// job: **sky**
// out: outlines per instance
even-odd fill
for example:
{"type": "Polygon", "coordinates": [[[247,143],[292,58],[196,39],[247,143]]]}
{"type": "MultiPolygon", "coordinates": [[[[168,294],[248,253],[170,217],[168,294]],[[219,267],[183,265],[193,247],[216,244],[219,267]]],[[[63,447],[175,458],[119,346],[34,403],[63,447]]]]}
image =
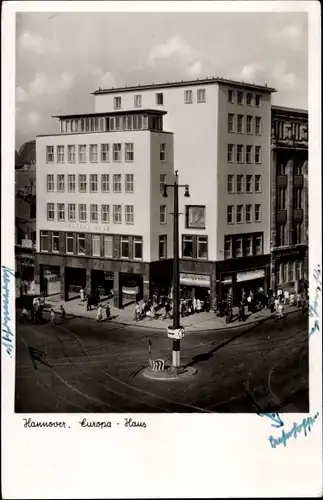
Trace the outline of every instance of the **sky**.
{"type": "Polygon", "coordinates": [[[307,13],[144,13],[17,13],[16,22],[16,148],[40,134],[59,133],[59,121],[51,116],[56,114],[92,112],[94,97],[90,94],[99,87],[104,88],[217,76],[274,87],[278,90],[272,97],[273,104],[307,109],[308,87],[307,76],[308,52],[307,13]]]}

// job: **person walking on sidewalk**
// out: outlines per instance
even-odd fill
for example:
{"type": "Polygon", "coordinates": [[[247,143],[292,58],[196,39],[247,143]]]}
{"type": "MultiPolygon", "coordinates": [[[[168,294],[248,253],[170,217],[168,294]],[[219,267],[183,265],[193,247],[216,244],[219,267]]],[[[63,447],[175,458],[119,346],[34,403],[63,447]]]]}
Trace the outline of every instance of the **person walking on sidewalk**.
{"type": "Polygon", "coordinates": [[[61,318],[64,319],[66,318],[66,313],[63,305],[61,304],[60,306],[61,318]]]}
{"type": "Polygon", "coordinates": [[[245,308],[244,301],[242,301],[240,302],[239,311],[239,322],[244,321],[245,321],[246,318],[245,313],[245,308]]]}
{"type": "Polygon", "coordinates": [[[284,307],[283,303],[279,303],[278,308],[278,316],[279,318],[283,318],[284,316],[284,307]]]}
{"type": "Polygon", "coordinates": [[[167,300],[165,304],[165,314],[163,319],[170,318],[170,313],[171,307],[169,301],[167,300]]]}
{"type": "Polygon", "coordinates": [[[250,293],[247,298],[248,312],[251,312],[252,310],[252,298],[250,293]]]}
{"type": "Polygon", "coordinates": [[[196,301],[196,309],[197,313],[200,313],[202,309],[201,302],[199,298],[196,301]]]}
{"type": "Polygon", "coordinates": [[[301,305],[301,294],[298,292],[296,295],[296,303],[298,309],[301,305]]]}
{"type": "Polygon", "coordinates": [[[97,314],[96,318],[98,322],[101,322],[103,317],[102,312],[102,307],[100,304],[98,307],[97,314]]]}
{"type": "Polygon", "coordinates": [[[194,296],[192,304],[193,304],[193,312],[194,314],[197,310],[197,301],[195,296],[194,296]]]}
{"type": "Polygon", "coordinates": [[[111,312],[109,303],[107,303],[106,308],[106,319],[108,319],[108,321],[111,317],[111,312]]]}
{"type": "Polygon", "coordinates": [[[288,304],[289,300],[289,294],[288,290],[285,290],[284,293],[284,298],[283,302],[286,306],[288,304]]]}
{"type": "Polygon", "coordinates": [[[54,309],[51,309],[50,314],[50,322],[52,327],[54,327],[56,323],[55,318],[55,314],[54,309]]]}
{"type": "Polygon", "coordinates": [[[141,314],[140,306],[138,302],[137,302],[135,306],[134,317],[135,315],[135,320],[138,321],[140,320],[141,314]]]}
{"type": "Polygon", "coordinates": [[[277,296],[274,301],[274,309],[277,314],[278,314],[278,307],[280,303],[279,297],[277,296]]]}
{"type": "Polygon", "coordinates": [[[80,296],[81,302],[84,302],[84,290],[82,287],[80,290],[80,296]]]}

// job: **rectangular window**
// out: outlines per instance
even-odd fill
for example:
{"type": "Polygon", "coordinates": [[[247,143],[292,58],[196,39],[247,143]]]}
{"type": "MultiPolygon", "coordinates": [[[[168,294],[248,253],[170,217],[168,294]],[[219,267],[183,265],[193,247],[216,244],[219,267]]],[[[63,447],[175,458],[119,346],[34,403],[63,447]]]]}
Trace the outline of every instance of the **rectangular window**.
{"type": "Polygon", "coordinates": [[[75,253],[74,252],[74,237],[73,233],[66,233],[66,253],[71,254],[75,253]]]}
{"type": "Polygon", "coordinates": [[[251,204],[247,204],[246,207],[246,222],[248,223],[252,222],[252,206],[251,204]]]}
{"type": "Polygon", "coordinates": [[[246,193],[251,193],[252,191],[252,178],[253,176],[248,174],[247,176],[246,174],[246,193]]]}
{"type": "Polygon", "coordinates": [[[96,174],[90,174],[90,192],[97,192],[98,190],[98,175],[96,174]]]}
{"type": "Polygon", "coordinates": [[[58,220],[60,221],[64,221],[65,219],[65,204],[63,203],[58,203],[58,209],[57,207],[58,215],[58,220]]]}
{"type": "Polygon", "coordinates": [[[261,135],[262,131],[261,130],[261,117],[255,117],[255,132],[257,135],[261,135]]]}
{"type": "Polygon", "coordinates": [[[100,257],[100,235],[92,235],[92,256],[100,257]]]}
{"type": "Polygon", "coordinates": [[[133,255],[134,259],[142,260],[142,237],[134,237],[133,244],[133,255]]]}
{"type": "Polygon", "coordinates": [[[68,163],[75,163],[76,159],[75,157],[76,155],[75,149],[75,145],[68,145],[68,163]]]}
{"type": "Polygon", "coordinates": [[[247,105],[252,105],[252,101],[253,95],[252,93],[247,93],[246,97],[247,99],[247,105]]]}
{"type": "Polygon", "coordinates": [[[78,148],[79,163],[86,163],[86,145],[79,145],[78,148]]]}
{"type": "Polygon", "coordinates": [[[114,109],[121,109],[121,98],[119,95],[118,97],[114,97],[114,109]]]}
{"type": "Polygon", "coordinates": [[[255,191],[256,193],[260,193],[261,191],[261,175],[255,175],[255,191]]]}
{"type": "Polygon", "coordinates": [[[183,235],[182,240],[182,257],[191,258],[193,257],[193,237],[191,236],[183,235]]]}
{"type": "Polygon", "coordinates": [[[239,174],[237,176],[237,193],[243,193],[243,175],[239,174]]]}
{"type": "Polygon", "coordinates": [[[127,116],[127,128],[128,130],[132,130],[133,126],[132,116],[127,116]]]}
{"type": "Polygon", "coordinates": [[[294,281],[294,266],[292,262],[289,262],[288,275],[288,282],[291,283],[294,281]]]}
{"type": "Polygon", "coordinates": [[[277,226],[277,246],[284,246],[285,244],[286,226],[286,224],[284,223],[278,223],[277,226]]]}
{"type": "Polygon", "coordinates": [[[110,221],[110,209],[109,205],[103,204],[101,206],[101,222],[104,223],[109,223],[110,221]]]}
{"type": "Polygon", "coordinates": [[[163,259],[167,258],[167,235],[160,235],[159,238],[159,259],[163,259]]]}
{"type": "Polygon", "coordinates": [[[121,162],[121,143],[114,143],[113,146],[113,161],[116,162],[121,162]]]}
{"type": "Polygon", "coordinates": [[[59,145],[58,147],[57,145],[57,162],[60,163],[64,163],[64,147],[63,145],[59,145]]]}
{"type": "Polygon", "coordinates": [[[121,205],[113,205],[113,223],[117,224],[121,224],[122,220],[121,207],[121,205]]]}
{"type": "Polygon", "coordinates": [[[164,191],[164,186],[166,183],[166,174],[160,174],[160,193],[163,193],[164,191]]]}
{"type": "Polygon", "coordinates": [[[243,238],[243,255],[246,256],[250,256],[253,254],[252,243],[252,238],[251,236],[247,236],[243,238]]]}
{"type": "Polygon", "coordinates": [[[247,115],[246,120],[247,120],[246,123],[247,124],[246,128],[246,132],[249,134],[251,134],[253,131],[253,117],[249,115],[247,115]]]}
{"type": "Polygon", "coordinates": [[[122,178],[121,174],[114,174],[113,177],[113,191],[116,192],[121,192],[122,188],[121,184],[122,180],[122,178]]]}
{"type": "Polygon", "coordinates": [[[160,144],[160,161],[166,161],[166,145],[167,144],[164,143],[160,144]]]}
{"type": "Polygon", "coordinates": [[[166,205],[161,205],[160,208],[160,223],[162,224],[166,224],[166,205]]]}
{"type": "Polygon", "coordinates": [[[71,192],[75,192],[76,188],[76,178],[75,174],[68,174],[68,191],[71,192]]]}
{"type": "Polygon", "coordinates": [[[235,131],[235,127],[234,124],[235,126],[234,119],[235,115],[231,113],[229,113],[228,116],[228,132],[233,132],[235,131]]]}
{"type": "Polygon", "coordinates": [[[261,206],[260,204],[256,204],[255,207],[255,222],[260,222],[261,220],[261,206]]]}
{"type": "Polygon", "coordinates": [[[101,191],[104,192],[109,192],[109,174],[101,174],[101,191]]]}
{"type": "Polygon", "coordinates": [[[76,205],[73,203],[69,203],[68,206],[68,220],[71,221],[75,221],[76,219],[76,205]]]}
{"type": "Polygon", "coordinates": [[[126,205],[125,208],[125,220],[126,224],[134,224],[134,206],[132,205],[126,205]]]}
{"type": "Polygon", "coordinates": [[[236,218],[236,222],[239,223],[243,223],[243,205],[237,205],[236,218]]]}
{"type": "Polygon", "coordinates": [[[200,259],[207,259],[208,257],[208,240],[207,236],[197,236],[197,258],[200,259]]]}
{"type": "Polygon", "coordinates": [[[46,146],[46,163],[53,163],[54,161],[54,146],[46,146]]]}
{"type": "Polygon", "coordinates": [[[65,178],[64,174],[58,174],[57,177],[57,191],[60,192],[64,192],[65,188],[65,178]]]}
{"type": "Polygon", "coordinates": [[[49,192],[53,192],[54,190],[54,175],[52,174],[47,174],[47,191],[49,192]]]}
{"type": "Polygon", "coordinates": [[[203,229],[205,228],[206,218],[206,211],[205,206],[186,206],[186,228],[190,228],[203,229]]]}
{"type": "Polygon", "coordinates": [[[87,185],[86,174],[79,174],[79,192],[83,192],[83,193],[87,191],[87,185]]]}
{"type": "Polygon", "coordinates": [[[82,222],[86,222],[87,220],[87,205],[85,204],[79,204],[79,221],[82,222]]]}
{"type": "Polygon", "coordinates": [[[238,144],[237,147],[237,162],[239,163],[243,163],[244,161],[243,155],[244,151],[244,146],[238,144]]]}
{"type": "Polygon", "coordinates": [[[140,95],[135,95],[134,98],[134,107],[136,108],[140,108],[142,105],[142,96],[140,95]]]}
{"type": "Polygon", "coordinates": [[[98,205],[96,204],[90,204],[90,221],[96,223],[98,222],[98,205]]]}
{"type": "Polygon", "coordinates": [[[228,144],[227,159],[228,162],[231,163],[234,161],[234,145],[232,144],[228,144]]]}
{"type": "Polygon", "coordinates": [[[252,164],[252,147],[251,145],[247,145],[246,148],[246,163],[250,164],[251,162],[252,164]]]}
{"type": "Polygon", "coordinates": [[[113,258],[113,237],[111,236],[104,236],[104,257],[111,258],[113,258]]]}
{"type": "Polygon", "coordinates": [[[90,144],[90,162],[92,163],[96,163],[98,160],[98,145],[96,144],[90,144]]]}
{"type": "Polygon", "coordinates": [[[238,133],[244,133],[244,115],[242,115],[238,114],[237,118],[238,122],[237,120],[238,125],[237,128],[238,133]]]}
{"type": "Polygon", "coordinates": [[[230,103],[234,103],[234,91],[229,89],[228,92],[228,102],[230,103]]]}
{"type": "Polygon", "coordinates": [[[56,231],[52,233],[52,252],[58,253],[59,251],[59,232],[56,232],[56,231]]]}
{"type": "Polygon", "coordinates": [[[163,105],[164,103],[163,97],[163,93],[156,93],[156,104],[159,105],[163,105]]]}
{"type": "Polygon", "coordinates": [[[293,244],[301,244],[302,242],[302,224],[300,223],[295,223],[293,230],[293,244]]]}
{"type": "Polygon", "coordinates": [[[101,144],[101,162],[109,162],[109,144],[101,144]]]}
{"type": "Polygon", "coordinates": [[[125,161],[128,162],[133,162],[134,160],[134,144],[132,143],[125,143],[125,161]]]}
{"type": "Polygon", "coordinates": [[[197,92],[197,102],[200,103],[205,103],[206,101],[206,93],[205,89],[198,89],[197,92]]]}
{"type": "Polygon", "coordinates": [[[228,175],[227,180],[227,192],[230,193],[234,193],[234,175],[228,175]]]}
{"type": "Polygon", "coordinates": [[[300,261],[295,261],[295,265],[294,263],[295,269],[295,280],[299,280],[298,281],[302,279],[302,266],[300,261]]]}
{"type": "Polygon", "coordinates": [[[224,249],[224,255],[225,259],[233,258],[232,257],[232,237],[230,236],[225,236],[224,249]]]}
{"type": "Polygon", "coordinates": [[[234,207],[233,205],[229,205],[228,207],[227,205],[227,224],[233,224],[234,222],[234,207]]]}
{"type": "Polygon", "coordinates": [[[302,207],[302,189],[300,188],[294,188],[294,208],[297,209],[301,209],[302,207]]]}
{"type": "Polygon", "coordinates": [[[261,105],[261,96],[258,94],[256,94],[255,99],[255,105],[258,107],[262,106],[261,105]]]}
{"type": "Polygon", "coordinates": [[[125,174],[125,192],[128,193],[133,193],[134,191],[134,175],[132,174],[125,174]]]}
{"type": "Polygon", "coordinates": [[[184,100],[185,104],[189,104],[193,103],[193,94],[192,90],[188,90],[184,91],[184,100]]]}
{"type": "Polygon", "coordinates": [[[261,146],[255,146],[255,163],[256,163],[260,164],[261,162],[261,146]]]}
{"type": "Polygon", "coordinates": [[[40,250],[48,252],[49,246],[49,236],[48,231],[40,231],[40,250]]]}
{"type": "Polygon", "coordinates": [[[54,203],[47,203],[47,220],[54,220],[55,218],[54,203]]]}
{"type": "Polygon", "coordinates": [[[242,239],[243,238],[236,238],[235,241],[235,257],[238,258],[242,257],[243,256],[242,239]]]}
{"type": "Polygon", "coordinates": [[[83,233],[79,233],[77,236],[77,253],[81,255],[85,255],[85,234],[83,233]]]}
{"type": "Polygon", "coordinates": [[[242,91],[238,91],[238,100],[237,98],[238,104],[242,105],[244,101],[244,95],[242,91]]]}
{"type": "Polygon", "coordinates": [[[263,240],[262,236],[256,236],[255,239],[255,254],[258,255],[262,254],[263,252],[263,240]]]}
{"type": "Polygon", "coordinates": [[[280,210],[285,210],[286,208],[286,188],[278,187],[277,190],[277,209],[280,210]]]}
{"type": "Polygon", "coordinates": [[[128,259],[129,257],[129,249],[130,251],[129,244],[129,238],[127,237],[121,237],[120,243],[121,247],[121,258],[125,258],[128,259]]]}

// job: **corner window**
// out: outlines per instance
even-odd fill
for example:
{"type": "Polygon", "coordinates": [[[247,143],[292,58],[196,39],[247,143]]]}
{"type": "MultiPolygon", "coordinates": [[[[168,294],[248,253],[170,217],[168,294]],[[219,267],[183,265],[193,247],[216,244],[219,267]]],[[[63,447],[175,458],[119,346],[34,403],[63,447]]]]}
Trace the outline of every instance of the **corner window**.
{"type": "Polygon", "coordinates": [[[228,91],[228,102],[230,103],[234,103],[234,91],[230,89],[228,91]]]}
{"type": "Polygon", "coordinates": [[[125,161],[128,162],[133,162],[134,160],[134,144],[132,143],[126,143],[125,146],[125,161]]]}
{"type": "Polygon", "coordinates": [[[164,161],[166,161],[166,145],[167,144],[164,143],[160,144],[160,161],[166,162],[164,161]]]}
{"type": "Polygon", "coordinates": [[[197,92],[197,102],[200,103],[205,103],[206,101],[206,90],[204,89],[198,89],[197,92]]]}
{"type": "Polygon", "coordinates": [[[163,259],[167,258],[167,235],[163,235],[159,236],[159,259],[163,259]]]}
{"type": "Polygon", "coordinates": [[[234,222],[234,207],[233,205],[229,205],[228,207],[227,205],[227,224],[233,224],[234,222]]]}
{"type": "Polygon", "coordinates": [[[208,257],[208,240],[207,236],[197,236],[197,258],[200,259],[207,259],[208,257]]]}
{"type": "Polygon", "coordinates": [[[163,97],[163,93],[156,93],[156,105],[163,105],[164,103],[163,97]]]}
{"type": "Polygon", "coordinates": [[[186,206],[186,227],[189,228],[201,229],[205,229],[206,220],[205,213],[205,206],[186,206]]]}
{"type": "Polygon", "coordinates": [[[46,146],[46,163],[53,163],[54,161],[54,146],[46,146]]]}
{"type": "Polygon", "coordinates": [[[193,256],[193,237],[191,236],[182,235],[182,256],[188,258],[192,258],[193,256]]]}

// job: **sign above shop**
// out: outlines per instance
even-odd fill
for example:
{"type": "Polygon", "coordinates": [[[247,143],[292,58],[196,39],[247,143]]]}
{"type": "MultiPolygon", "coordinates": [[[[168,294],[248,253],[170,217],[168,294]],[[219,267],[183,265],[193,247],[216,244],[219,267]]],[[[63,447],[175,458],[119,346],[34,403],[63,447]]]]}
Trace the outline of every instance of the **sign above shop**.
{"type": "Polygon", "coordinates": [[[109,271],[105,271],[104,274],[105,280],[114,280],[114,272],[109,271]]]}
{"type": "Polygon", "coordinates": [[[258,269],[254,270],[244,272],[238,273],[237,274],[237,282],[240,282],[252,280],[262,278],[266,277],[265,276],[265,270],[263,269],[258,269]]]}
{"type": "Polygon", "coordinates": [[[181,285],[194,286],[206,287],[210,287],[210,277],[209,275],[205,275],[189,273],[180,273],[180,283],[181,285]]]}
{"type": "Polygon", "coordinates": [[[222,284],[231,284],[232,282],[232,277],[231,275],[229,276],[224,276],[222,279],[222,284]]]}
{"type": "Polygon", "coordinates": [[[91,224],[75,223],[70,223],[66,225],[68,229],[74,229],[91,231],[98,232],[102,232],[107,233],[105,232],[110,232],[110,226],[104,225],[91,224]]]}

